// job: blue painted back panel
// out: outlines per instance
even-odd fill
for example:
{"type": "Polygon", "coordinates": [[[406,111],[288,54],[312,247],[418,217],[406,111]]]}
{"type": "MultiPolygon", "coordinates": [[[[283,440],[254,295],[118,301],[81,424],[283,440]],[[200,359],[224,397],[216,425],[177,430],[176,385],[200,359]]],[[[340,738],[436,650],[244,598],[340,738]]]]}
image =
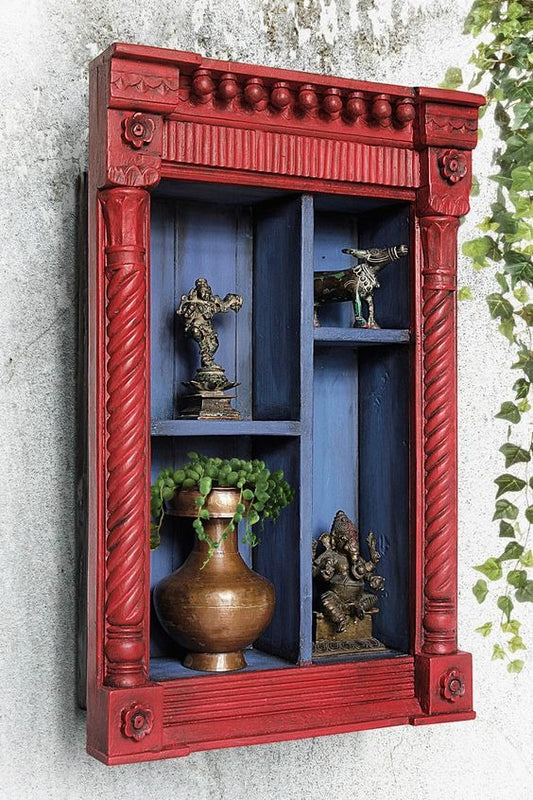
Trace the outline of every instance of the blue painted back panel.
{"type": "Polygon", "coordinates": [[[365,538],[370,530],[374,531],[382,557],[377,574],[385,576],[385,590],[379,593],[380,613],[374,616],[374,633],[389,647],[406,652],[409,648],[409,379],[409,350],[405,345],[359,350],[359,527],[361,539],[365,538]]]}
{"type": "Polygon", "coordinates": [[[208,203],[155,201],[152,210],[152,235],[151,248],[152,270],[152,415],[154,419],[170,419],[177,415],[176,398],[188,393],[182,382],[192,379],[200,363],[198,345],[184,336],[183,323],[175,314],[182,295],[188,293],[198,277],[206,277],[214,293],[222,297],[229,293],[240,293],[244,299],[243,308],[236,315],[232,310],[214,316],[214,327],[219,337],[219,346],[214,359],[224,368],[230,380],[238,380],[237,399],[234,403],[244,418],[249,418],[251,410],[251,377],[250,350],[252,299],[251,279],[252,243],[251,210],[234,206],[226,207],[208,203]]]}
{"type": "Polygon", "coordinates": [[[301,288],[300,273],[301,251],[301,197],[262,205],[255,211],[254,252],[253,399],[254,419],[299,419],[300,411],[300,302],[301,288]]]}
{"type": "Polygon", "coordinates": [[[358,411],[357,388],[357,351],[340,348],[316,348],[314,370],[313,503],[312,537],[316,538],[329,529],[336,513],[341,508],[357,525],[357,484],[358,468],[357,415],[358,411]]]}
{"type": "MultiPolygon", "coordinates": [[[[381,328],[408,328],[410,323],[409,286],[409,255],[388,265],[381,270],[378,277],[380,288],[375,291],[374,296],[376,321],[381,328]]],[[[400,244],[409,245],[410,240],[409,221],[409,205],[403,203],[385,207],[378,212],[371,212],[361,215],[359,222],[359,246],[364,249],[376,247],[388,247],[400,244]]],[[[367,317],[366,303],[364,303],[364,316],[367,317]]]]}
{"type": "MultiPolygon", "coordinates": [[[[342,253],[341,249],[357,247],[357,224],[355,216],[341,213],[321,212],[315,214],[314,253],[314,271],[335,271],[350,268],[356,263],[352,256],[342,253]]],[[[334,302],[325,304],[318,309],[318,318],[321,326],[344,327],[350,327],[353,321],[353,308],[351,302],[334,302]]]]}

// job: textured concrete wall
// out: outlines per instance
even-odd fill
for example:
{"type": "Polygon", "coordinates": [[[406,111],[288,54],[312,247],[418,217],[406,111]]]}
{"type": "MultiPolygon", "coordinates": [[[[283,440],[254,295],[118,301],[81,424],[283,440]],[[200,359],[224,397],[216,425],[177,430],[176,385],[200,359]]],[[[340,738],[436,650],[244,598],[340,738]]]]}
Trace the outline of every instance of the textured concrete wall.
{"type": "MultiPolygon", "coordinates": [[[[1,615],[3,635],[1,693],[1,796],[11,800],[145,797],[204,800],[240,800],[251,793],[258,800],[296,800],[329,796],[341,800],[502,799],[526,796],[531,788],[531,666],[519,677],[509,677],[500,663],[490,663],[488,649],[472,629],[486,620],[471,593],[472,565],[486,559],[494,530],[490,523],[494,475],[498,474],[497,448],[504,433],[491,416],[499,405],[501,371],[508,362],[502,340],[489,323],[483,299],[491,284],[489,275],[472,276],[467,263],[460,263],[460,283],[471,283],[475,298],[460,309],[460,570],[461,646],[475,653],[477,722],[419,728],[393,729],[193,755],[186,759],[107,769],[84,754],[85,718],[75,707],[75,630],[74,433],[76,296],[75,182],[86,162],[88,61],[115,40],[194,50],[210,56],[311,70],[364,79],[419,85],[437,84],[449,64],[465,65],[472,45],[461,31],[471,0],[187,0],[23,0],[3,0],[0,57],[1,104],[0,127],[2,302],[0,349],[2,453],[0,484],[2,543],[1,615]]],[[[493,191],[486,179],[494,137],[489,130],[477,152],[476,163],[484,188],[461,235],[468,235],[484,213],[493,191]]]]}

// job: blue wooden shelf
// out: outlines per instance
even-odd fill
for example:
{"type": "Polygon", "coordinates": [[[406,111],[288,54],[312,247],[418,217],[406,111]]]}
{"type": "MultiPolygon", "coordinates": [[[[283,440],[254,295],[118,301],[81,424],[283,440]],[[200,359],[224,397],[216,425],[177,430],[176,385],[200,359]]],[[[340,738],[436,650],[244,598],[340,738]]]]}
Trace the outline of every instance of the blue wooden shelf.
{"type": "Polygon", "coordinates": [[[178,419],[174,420],[156,420],[152,422],[151,429],[152,436],[175,436],[179,437],[210,436],[299,436],[301,428],[300,422],[296,421],[256,420],[199,420],[178,419]]]}
{"type": "Polygon", "coordinates": [[[378,329],[356,328],[330,327],[320,327],[313,330],[315,344],[322,345],[347,347],[374,346],[386,344],[397,344],[408,343],[410,340],[410,333],[408,329],[378,329]]]}
{"type": "MultiPolygon", "coordinates": [[[[184,667],[180,660],[165,658],[150,658],[150,679],[156,681],[165,681],[180,678],[191,678],[208,675],[208,676],[225,675],[230,673],[201,672],[184,667]]],[[[297,665],[278,657],[270,655],[261,651],[251,648],[243,651],[248,665],[238,673],[279,668],[297,668],[297,665]]]]}

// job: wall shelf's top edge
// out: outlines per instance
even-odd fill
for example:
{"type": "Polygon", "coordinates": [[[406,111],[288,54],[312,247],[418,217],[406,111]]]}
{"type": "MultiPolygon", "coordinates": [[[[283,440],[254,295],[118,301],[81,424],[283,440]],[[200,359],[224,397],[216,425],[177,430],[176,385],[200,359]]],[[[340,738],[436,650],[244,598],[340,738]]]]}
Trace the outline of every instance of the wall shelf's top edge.
{"type": "Polygon", "coordinates": [[[164,48],[122,43],[114,43],[94,61],[94,64],[116,58],[174,65],[184,72],[202,68],[222,73],[228,73],[290,83],[312,83],[318,87],[334,87],[341,90],[361,91],[376,94],[387,94],[395,96],[418,98],[439,103],[476,107],[486,104],[483,95],[450,90],[420,87],[411,87],[377,82],[363,81],[335,76],[294,70],[283,69],[239,62],[221,61],[204,57],[200,54],[164,48]]]}

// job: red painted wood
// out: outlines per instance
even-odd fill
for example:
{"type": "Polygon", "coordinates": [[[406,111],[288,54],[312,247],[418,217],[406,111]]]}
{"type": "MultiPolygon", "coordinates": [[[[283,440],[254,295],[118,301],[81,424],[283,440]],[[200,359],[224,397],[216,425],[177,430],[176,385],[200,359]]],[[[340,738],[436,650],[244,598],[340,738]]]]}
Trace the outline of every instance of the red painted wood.
{"type": "Polygon", "coordinates": [[[416,725],[473,718],[471,656],[457,651],[457,490],[455,306],[457,218],[468,211],[471,153],[477,138],[477,109],[484,101],[480,96],[435,89],[414,89],[206,59],[196,54],[117,43],[91,65],[90,109],[89,268],[89,401],[88,751],[108,765],[186,755],[190,751],[275,741],[409,723],[416,725]],[[403,200],[411,203],[411,540],[411,656],[184,679],[162,683],[148,680],[149,614],[149,273],[149,192],[161,180],[202,181],[403,200]]]}

